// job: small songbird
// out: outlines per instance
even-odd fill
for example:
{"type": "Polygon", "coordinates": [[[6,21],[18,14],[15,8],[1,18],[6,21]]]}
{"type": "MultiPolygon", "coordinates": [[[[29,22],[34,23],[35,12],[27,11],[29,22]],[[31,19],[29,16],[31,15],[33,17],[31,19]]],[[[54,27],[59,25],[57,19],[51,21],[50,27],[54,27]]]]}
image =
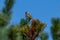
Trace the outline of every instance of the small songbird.
{"type": "Polygon", "coordinates": [[[26,12],[25,13],[26,18],[30,21],[32,18],[32,17],[28,11],[26,12]]]}

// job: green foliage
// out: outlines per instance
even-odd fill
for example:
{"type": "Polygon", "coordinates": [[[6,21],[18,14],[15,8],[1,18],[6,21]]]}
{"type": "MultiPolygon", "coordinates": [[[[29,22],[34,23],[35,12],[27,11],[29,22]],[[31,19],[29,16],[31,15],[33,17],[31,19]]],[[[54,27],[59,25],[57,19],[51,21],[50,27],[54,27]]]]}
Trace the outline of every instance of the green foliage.
{"type": "Polygon", "coordinates": [[[8,40],[8,31],[6,30],[8,30],[7,27],[8,24],[11,18],[11,10],[14,3],[14,0],[5,0],[5,4],[4,8],[3,8],[1,13],[0,16],[0,40],[8,40]]]}
{"type": "Polygon", "coordinates": [[[60,18],[53,18],[52,21],[52,25],[51,29],[53,38],[55,40],[60,40],[60,18]]]}
{"type": "Polygon", "coordinates": [[[17,36],[17,33],[20,31],[16,29],[19,27],[11,26],[8,31],[9,31],[8,34],[8,38],[12,40],[16,40],[17,36]]]}
{"type": "Polygon", "coordinates": [[[2,11],[2,14],[0,14],[0,27],[3,27],[7,25],[11,18],[10,14],[11,16],[11,10],[14,3],[14,0],[5,0],[5,6],[2,11]]]}
{"type": "Polygon", "coordinates": [[[5,0],[5,6],[2,11],[3,13],[11,15],[10,14],[10,12],[14,3],[14,0],[5,0]]]}
{"type": "Polygon", "coordinates": [[[21,18],[20,23],[21,28],[23,25],[27,25],[28,24],[27,20],[23,19],[22,20],[21,18]]]}
{"type": "Polygon", "coordinates": [[[8,30],[5,26],[4,28],[0,28],[0,40],[8,40],[7,33],[8,35],[8,33],[7,29],[8,30]]]}
{"type": "Polygon", "coordinates": [[[49,38],[47,33],[40,33],[39,35],[41,39],[42,40],[48,40],[48,38],[49,38]]]}
{"type": "Polygon", "coordinates": [[[1,15],[0,18],[0,27],[6,26],[8,23],[8,19],[6,18],[7,17],[1,14],[0,15],[1,15]]]}
{"type": "Polygon", "coordinates": [[[46,26],[46,25],[47,24],[43,23],[37,19],[36,30],[37,28],[38,32],[42,32],[46,26]]]}

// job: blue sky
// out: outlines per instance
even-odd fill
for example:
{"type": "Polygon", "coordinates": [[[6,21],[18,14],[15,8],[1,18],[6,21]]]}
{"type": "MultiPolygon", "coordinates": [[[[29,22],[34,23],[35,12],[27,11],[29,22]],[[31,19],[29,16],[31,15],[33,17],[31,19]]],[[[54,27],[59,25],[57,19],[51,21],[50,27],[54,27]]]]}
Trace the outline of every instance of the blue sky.
{"type": "MultiPolygon", "coordinates": [[[[13,9],[12,19],[10,23],[13,24],[18,24],[21,18],[24,18],[25,14],[24,15],[25,11],[29,11],[33,17],[33,18],[38,19],[39,19],[43,22],[47,24],[47,27],[45,29],[46,33],[47,31],[49,35],[49,40],[52,40],[50,28],[51,24],[51,18],[54,17],[60,17],[60,0],[15,0],[15,3],[13,9]]],[[[1,10],[4,5],[3,2],[5,0],[0,0],[0,8],[1,10]]]]}

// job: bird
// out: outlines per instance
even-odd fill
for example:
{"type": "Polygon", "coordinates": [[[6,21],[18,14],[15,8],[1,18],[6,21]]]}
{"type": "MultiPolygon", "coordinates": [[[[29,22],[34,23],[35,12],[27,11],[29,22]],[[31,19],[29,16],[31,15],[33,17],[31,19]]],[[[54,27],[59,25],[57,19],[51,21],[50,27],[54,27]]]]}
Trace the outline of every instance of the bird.
{"type": "Polygon", "coordinates": [[[32,18],[32,17],[28,11],[26,11],[25,14],[26,20],[27,18],[29,22],[32,18]]]}

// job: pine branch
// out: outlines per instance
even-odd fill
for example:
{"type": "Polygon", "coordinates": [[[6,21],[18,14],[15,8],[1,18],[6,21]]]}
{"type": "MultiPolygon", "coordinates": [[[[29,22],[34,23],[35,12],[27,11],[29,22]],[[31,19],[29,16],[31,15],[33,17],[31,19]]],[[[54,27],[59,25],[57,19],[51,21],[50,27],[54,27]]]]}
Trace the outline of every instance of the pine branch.
{"type": "Polygon", "coordinates": [[[2,13],[4,14],[0,14],[0,26],[6,26],[7,25],[11,18],[11,10],[13,6],[14,2],[14,0],[5,0],[5,6],[2,10],[2,13]]]}
{"type": "Polygon", "coordinates": [[[52,25],[51,29],[53,40],[60,40],[60,18],[52,18],[52,25]]]}
{"type": "Polygon", "coordinates": [[[10,15],[11,14],[11,10],[13,6],[14,2],[14,0],[5,0],[5,6],[2,11],[4,14],[9,14],[10,15]]]}
{"type": "Polygon", "coordinates": [[[39,34],[39,36],[41,39],[42,40],[48,40],[48,34],[43,32],[39,34]]]}

